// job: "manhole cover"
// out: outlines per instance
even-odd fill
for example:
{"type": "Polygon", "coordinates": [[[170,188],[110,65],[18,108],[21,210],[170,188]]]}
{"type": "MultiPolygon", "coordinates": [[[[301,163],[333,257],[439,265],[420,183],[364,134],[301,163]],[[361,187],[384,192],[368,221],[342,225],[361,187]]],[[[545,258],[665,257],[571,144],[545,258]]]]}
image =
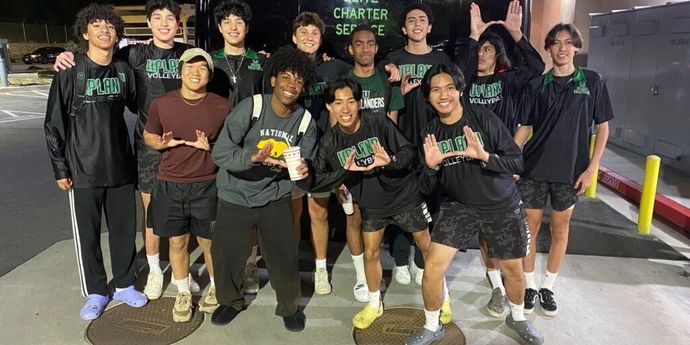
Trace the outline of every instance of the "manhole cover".
{"type": "MultiPolygon", "coordinates": [[[[170,344],[177,342],[194,332],[204,321],[203,313],[195,310],[190,322],[182,323],[174,322],[172,318],[172,310],[176,298],[164,297],[157,300],[151,301],[145,306],[141,308],[133,308],[123,304],[107,309],[100,318],[91,322],[86,331],[86,338],[92,344],[97,345],[120,344],[136,344],[147,345],[170,344]]],[[[198,298],[194,298],[196,304],[198,298]]]]}
{"type": "MultiPolygon", "coordinates": [[[[353,330],[353,337],[356,345],[384,345],[393,344],[397,345],[402,344],[408,336],[423,326],[425,322],[425,315],[423,310],[410,308],[388,308],[371,326],[364,330],[356,329],[353,330]]],[[[465,336],[458,326],[452,322],[444,326],[446,334],[445,338],[433,344],[435,345],[465,345],[465,336]]]]}

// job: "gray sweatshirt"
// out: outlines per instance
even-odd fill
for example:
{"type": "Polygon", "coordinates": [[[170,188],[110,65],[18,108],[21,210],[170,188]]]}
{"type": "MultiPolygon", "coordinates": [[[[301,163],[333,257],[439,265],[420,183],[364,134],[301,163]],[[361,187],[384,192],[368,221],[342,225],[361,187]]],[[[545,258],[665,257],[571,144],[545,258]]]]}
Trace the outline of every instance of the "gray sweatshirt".
{"type": "Polygon", "coordinates": [[[227,118],[213,149],[212,156],[216,164],[220,168],[217,177],[218,197],[230,203],[248,207],[260,207],[283,198],[289,196],[294,186],[288,175],[287,169],[274,166],[252,163],[250,157],[268,142],[273,144],[271,158],[283,160],[283,150],[289,146],[299,145],[302,157],[309,160],[314,158],[316,149],[317,131],[313,119],[303,137],[298,142],[298,128],[305,110],[300,106],[287,117],[281,118],[272,109],[270,104],[271,94],[263,94],[263,112],[255,124],[251,124],[253,97],[248,97],[239,103],[227,118]]]}

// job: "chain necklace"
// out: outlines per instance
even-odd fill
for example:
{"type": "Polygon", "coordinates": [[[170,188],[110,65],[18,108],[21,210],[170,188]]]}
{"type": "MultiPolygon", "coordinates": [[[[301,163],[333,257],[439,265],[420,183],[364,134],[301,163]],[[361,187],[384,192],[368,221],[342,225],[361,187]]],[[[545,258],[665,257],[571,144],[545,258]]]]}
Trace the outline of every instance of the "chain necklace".
{"type": "Polygon", "coordinates": [[[245,52],[242,56],[238,65],[235,71],[233,71],[233,69],[226,54],[224,53],[225,60],[228,65],[229,71],[231,75],[231,79],[234,85],[235,84],[237,83],[237,75],[239,72],[247,52],[246,53],[246,49],[245,52]]]}
{"type": "Polygon", "coordinates": [[[194,106],[198,105],[204,101],[207,95],[208,94],[204,94],[204,96],[195,103],[191,103],[186,100],[184,96],[183,96],[180,91],[180,97],[183,101],[185,103],[190,106],[194,106]]]}

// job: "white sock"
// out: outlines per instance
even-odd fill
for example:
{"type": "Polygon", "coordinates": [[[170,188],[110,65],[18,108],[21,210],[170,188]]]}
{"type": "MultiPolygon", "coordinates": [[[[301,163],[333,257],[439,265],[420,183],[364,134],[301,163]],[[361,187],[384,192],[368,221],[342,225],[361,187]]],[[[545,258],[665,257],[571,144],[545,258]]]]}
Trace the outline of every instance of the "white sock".
{"type": "Polygon", "coordinates": [[[439,326],[440,309],[435,311],[429,311],[425,309],[425,311],[424,309],[426,321],[424,327],[425,328],[433,332],[437,331],[439,326]]]}
{"type": "Polygon", "coordinates": [[[160,267],[160,262],[159,253],[158,253],[154,255],[146,255],[149,268],[149,271],[153,273],[153,272],[157,273],[162,274],[162,271],[160,267]]]}
{"type": "Polygon", "coordinates": [[[509,304],[513,320],[518,321],[525,321],[526,319],[524,315],[524,303],[519,304],[515,304],[509,301],[509,304]]]}
{"type": "Polygon", "coordinates": [[[213,276],[210,276],[210,287],[215,287],[215,281],[213,276]]]}
{"type": "Polygon", "coordinates": [[[175,279],[174,276],[171,278],[175,280],[175,284],[177,287],[178,293],[182,293],[184,292],[191,293],[190,290],[189,276],[186,277],[180,280],[179,279],[175,279]]]}
{"type": "Polygon", "coordinates": [[[492,285],[494,289],[498,288],[500,289],[502,294],[505,295],[505,290],[501,277],[501,271],[498,269],[494,270],[488,270],[487,273],[489,277],[491,284],[492,285]]]}
{"type": "Polygon", "coordinates": [[[380,290],[377,290],[373,292],[369,291],[369,300],[368,305],[378,310],[380,306],[381,301],[380,300],[380,290]]]}
{"type": "Polygon", "coordinates": [[[450,299],[449,292],[449,291],[446,280],[445,275],[443,278],[443,286],[444,302],[450,299]]]}
{"type": "Polygon", "coordinates": [[[535,281],[535,273],[534,271],[530,272],[526,272],[526,270],[524,273],[526,288],[531,289],[537,290],[536,284],[535,281]]]}
{"type": "Polygon", "coordinates": [[[326,266],[327,260],[328,259],[315,259],[315,263],[316,269],[327,269],[327,264],[326,266]]]}
{"type": "Polygon", "coordinates": [[[545,274],[545,278],[542,284],[541,288],[545,288],[550,290],[553,291],[553,286],[557,277],[558,273],[552,273],[547,270],[546,270],[545,274]]]}
{"type": "Polygon", "coordinates": [[[119,292],[124,290],[127,288],[117,288],[116,287],[115,292],[119,292]]]}
{"type": "Polygon", "coordinates": [[[257,259],[258,245],[254,245],[251,247],[251,251],[249,256],[246,261],[246,265],[251,264],[252,264],[256,265],[257,259]]]}
{"type": "Polygon", "coordinates": [[[358,283],[364,283],[367,281],[366,280],[363,257],[363,252],[362,254],[356,255],[351,255],[356,273],[357,284],[358,283]]]}

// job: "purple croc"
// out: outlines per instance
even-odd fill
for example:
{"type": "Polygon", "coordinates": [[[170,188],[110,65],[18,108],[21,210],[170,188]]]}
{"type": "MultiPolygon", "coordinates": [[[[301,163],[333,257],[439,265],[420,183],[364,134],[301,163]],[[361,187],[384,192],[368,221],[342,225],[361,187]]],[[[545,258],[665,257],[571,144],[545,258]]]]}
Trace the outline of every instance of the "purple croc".
{"type": "Polygon", "coordinates": [[[86,302],[82,308],[80,312],[80,318],[86,321],[93,320],[99,318],[109,301],[109,297],[97,294],[91,294],[87,296],[86,302]]]}
{"type": "Polygon", "coordinates": [[[135,308],[142,307],[147,304],[148,300],[145,294],[136,290],[132,284],[130,286],[120,291],[113,294],[113,300],[123,302],[128,305],[135,308]]]}

